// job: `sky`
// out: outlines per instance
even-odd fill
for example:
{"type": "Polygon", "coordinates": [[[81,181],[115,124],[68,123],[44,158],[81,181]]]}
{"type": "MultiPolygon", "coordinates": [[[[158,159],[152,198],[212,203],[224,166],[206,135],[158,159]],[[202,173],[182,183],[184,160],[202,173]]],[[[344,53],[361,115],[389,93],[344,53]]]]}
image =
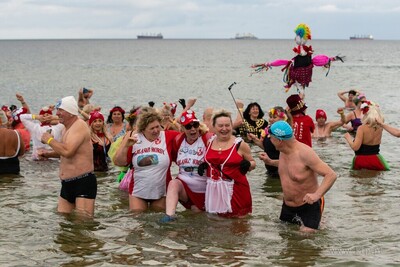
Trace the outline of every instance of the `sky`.
{"type": "Polygon", "coordinates": [[[135,39],[138,34],[149,34],[162,33],[165,39],[221,39],[232,38],[238,33],[250,33],[261,39],[294,39],[293,29],[300,23],[306,23],[311,29],[312,39],[347,39],[353,35],[373,35],[374,39],[389,40],[400,40],[400,32],[397,28],[400,24],[400,0],[248,0],[0,0],[0,39],[90,39],[95,38],[104,39],[135,39]]]}

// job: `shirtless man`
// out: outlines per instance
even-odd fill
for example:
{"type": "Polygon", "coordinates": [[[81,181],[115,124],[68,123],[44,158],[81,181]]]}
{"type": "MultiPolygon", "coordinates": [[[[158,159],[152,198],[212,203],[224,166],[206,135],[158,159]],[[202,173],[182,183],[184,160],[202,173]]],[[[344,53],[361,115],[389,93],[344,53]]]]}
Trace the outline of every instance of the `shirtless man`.
{"type": "Polygon", "coordinates": [[[314,138],[323,138],[330,137],[332,132],[333,131],[339,127],[343,125],[343,123],[341,120],[332,122],[327,122],[327,116],[325,111],[319,108],[316,112],[315,119],[316,121],[315,126],[315,130],[312,134],[313,139],[314,138]]]}
{"type": "Polygon", "coordinates": [[[60,158],[60,167],[59,174],[61,181],[61,191],[58,203],[58,211],[62,213],[69,213],[75,210],[84,215],[93,216],[95,200],[97,192],[97,184],[96,177],[93,172],[94,168],[93,161],[93,151],[90,134],[90,130],[87,124],[82,120],[78,118],[78,108],[76,100],[73,96],[69,96],[60,100],[56,105],[57,111],[56,115],[59,117],[60,121],[65,127],[61,142],[56,141],[51,134],[47,132],[42,135],[41,141],[49,145],[55,152],[46,152],[41,156],[48,157],[55,157],[57,153],[60,158]]]}
{"type": "Polygon", "coordinates": [[[18,131],[9,129],[7,129],[8,119],[4,111],[0,110],[0,163],[0,174],[19,174],[20,170],[19,156],[22,156],[25,152],[25,146],[23,140],[20,135],[18,131]]]}
{"type": "Polygon", "coordinates": [[[80,109],[83,109],[84,106],[88,104],[89,104],[89,100],[92,96],[93,94],[93,90],[91,89],[83,88],[79,90],[78,97],[78,105],[80,109]]]}
{"type": "Polygon", "coordinates": [[[338,97],[345,103],[345,108],[350,110],[354,110],[356,107],[355,102],[354,104],[353,99],[359,92],[356,90],[351,90],[347,91],[341,91],[337,93],[338,97]],[[348,95],[348,97],[345,96],[346,92],[348,95]]]}
{"type": "Polygon", "coordinates": [[[336,179],[336,173],[325,163],[321,160],[312,148],[296,140],[293,136],[293,131],[289,124],[283,121],[273,123],[270,129],[270,133],[271,141],[280,153],[278,169],[282,186],[284,200],[280,216],[280,220],[300,225],[300,231],[309,232],[313,232],[318,229],[324,205],[324,196],[334,183],[336,179]],[[319,186],[317,176],[319,175],[324,176],[321,184],[319,186]]]}

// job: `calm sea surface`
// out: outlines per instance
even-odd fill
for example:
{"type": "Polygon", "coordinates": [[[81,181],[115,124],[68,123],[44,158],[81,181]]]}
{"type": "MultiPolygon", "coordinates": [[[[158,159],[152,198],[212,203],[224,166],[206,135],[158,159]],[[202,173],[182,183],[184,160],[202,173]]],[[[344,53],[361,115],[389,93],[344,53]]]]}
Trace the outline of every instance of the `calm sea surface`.
{"type": "MultiPolygon", "coordinates": [[[[338,179],[326,197],[326,204],[320,232],[310,236],[301,235],[296,226],[281,224],[278,218],[282,201],[280,181],[267,177],[262,163],[257,159],[258,167],[248,175],[253,198],[253,214],[249,218],[239,220],[223,219],[205,214],[194,214],[179,206],[177,222],[161,226],[156,222],[163,214],[150,212],[135,216],[128,212],[128,196],[117,189],[115,168],[105,174],[98,174],[98,193],[94,220],[84,221],[73,215],[65,216],[56,213],[57,197],[59,193],[58,162],[32,162],[29,154],[21,160],[21,175],[16,177],[0,176],[0,266],[70,266],[157,265],[199,266],[218,265],[241,266],[333,266],[359,266],[400,265],[400,202],[399,168],[400,140],[385,133],[382,140],[381,153],[392,167],[389,172],[353,172],[349,169],[353,153],[346,143],[342,131],[337,131],[328,140],[314,141],[314,150],[338,173],[338,179]]],[[[276,105],[285,105],[285,99],[296,90],[284,93],[280,67],[249,78],[251,64],[292,57],[293,40],[61,40],[57,41],[0,41],[0,104],[18,104],[14,93],[21,92],[35,113],[44,105],[53,104],[63,96],[76,95],[80,87],[95,89],[92,102],[102,106],[105,113],[116,104],[129,110],[132,105],[145,105],[149,101],[154,101],[158,107],[164,102],[174,102],[181,98],[198,97],[195,109],[200,115],[205,107],[223,107],[234,112],[235,106],[227,88],[233,82],[237,83],[232,90],[234,97],[248,103],[255,100],[266,110],[276,105]]],[[[356,41],[312,40],[315,54],[345,55],[347,62],[333,64],[327,78],[322,68],[314,68],[313,81],[307,91],[308,113],[313,117],[317,108],[327,110],[329,120],[339,119],[335,109],[343,105],[336,94],[339,90],[358,89],[366,93],[368,99],[379,103],[388,123],[400,128],[398,118],[400,95],[398,79],[400,70],[400,41],[356,41]]],[[[253,146],[254,156],[260,151],[253,146]]]]}

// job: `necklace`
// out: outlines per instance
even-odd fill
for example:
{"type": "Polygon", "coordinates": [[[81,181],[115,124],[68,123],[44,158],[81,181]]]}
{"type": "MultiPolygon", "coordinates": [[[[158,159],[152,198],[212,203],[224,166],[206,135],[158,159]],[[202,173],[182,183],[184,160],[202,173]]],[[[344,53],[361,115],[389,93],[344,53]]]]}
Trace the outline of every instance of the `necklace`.
{"type": "Polygon", "coordinates": [[[228,142],[221,143],[220,141],[216,140],[215,139],[216,143],[215,144],[218,148],[218,154],[221,154],[222,152],[222,150],[226,148],[228,142]]]}

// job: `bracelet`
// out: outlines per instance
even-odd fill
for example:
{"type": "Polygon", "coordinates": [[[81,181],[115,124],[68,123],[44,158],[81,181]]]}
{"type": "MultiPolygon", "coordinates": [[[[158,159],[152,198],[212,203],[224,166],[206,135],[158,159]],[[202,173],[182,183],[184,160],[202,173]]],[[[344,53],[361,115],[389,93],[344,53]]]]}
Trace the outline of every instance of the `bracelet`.
{"type": "Polygon", "coordinates": [[[243,108],[239,108],[239,111],[242,112],[243,112],[243,108]]]}
{"type": "Polygon", "coordinates": [[[26,104],[26,102],[21,102],[22,105],[26,104]]]}
{"type": "Polygon", "coordinates": [[[48,139],[47,144],[50,145],[50,142],[55,138],[52,137],[48,139]]]}
{"type": "Polygon", "coordinates": [[[36,118],[35,114],[32,114],[32,119],[35,120],[36,120],[36,118]]]}

